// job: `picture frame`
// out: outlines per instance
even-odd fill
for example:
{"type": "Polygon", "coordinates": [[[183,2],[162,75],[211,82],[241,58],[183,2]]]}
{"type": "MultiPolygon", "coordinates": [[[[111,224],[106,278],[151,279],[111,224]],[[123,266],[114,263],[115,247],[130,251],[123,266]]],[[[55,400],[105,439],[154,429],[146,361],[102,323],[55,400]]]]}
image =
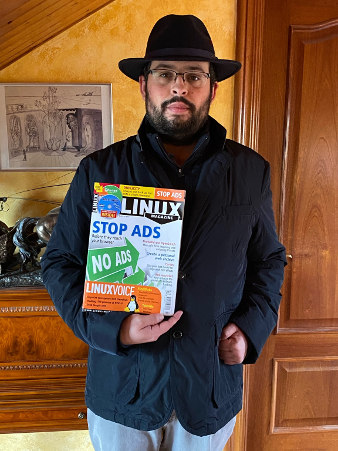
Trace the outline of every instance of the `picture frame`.
{"type": "Polygon", "coordinates": [[[0,83],[0,170],[15,171],[48,171],[76,169],[82,158],[95,151],[108,146],[113,142],[112,91],[111,84],[105,83],[101,84],[25,83],[0,83]]]}

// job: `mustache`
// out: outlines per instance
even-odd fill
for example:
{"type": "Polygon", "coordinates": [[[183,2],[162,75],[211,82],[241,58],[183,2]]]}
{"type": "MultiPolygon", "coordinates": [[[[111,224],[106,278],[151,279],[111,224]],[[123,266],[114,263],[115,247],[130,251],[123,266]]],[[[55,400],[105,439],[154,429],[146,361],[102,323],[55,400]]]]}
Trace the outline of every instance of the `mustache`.
{"type": "Polygon", "coordinates": [[[194,112],[196,108],[194,104],[193,104],[183,97],[178,96],[174,96],[174,97],[168,100],[164,101],[161,105],[162,111],[164,111],[166,107],[173,103],[178,102],[184,103],[185,104],[190,108],[192,112],[194,112]]]}

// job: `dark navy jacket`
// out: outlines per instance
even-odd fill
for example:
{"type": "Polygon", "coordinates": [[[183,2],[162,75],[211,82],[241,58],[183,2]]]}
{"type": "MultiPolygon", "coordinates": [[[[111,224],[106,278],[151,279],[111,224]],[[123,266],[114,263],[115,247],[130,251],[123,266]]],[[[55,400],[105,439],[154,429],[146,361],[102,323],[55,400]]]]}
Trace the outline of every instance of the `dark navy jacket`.
{"type": "Polygon", "coordinates": [[[272,208],[268,163],[254,151],[226,138],[226,130],[210,117],[208,128],[201,136],[193,154],[180,170],[165,153],[156,134],[143,122],[138,135],[112,145],[85,158],[81,162],[66,197],[42,262],[44,282],[59,313],[75,334],[90,346],[86,390],[86,401],[89,408],[99,416],[137,429],[152,430],[166,424],[174,408],[181,425],[191,433],[201,436],[216,432],[238,413],[242,404],[242,365],[226,365],[218,358],[218,342],[223,327],[230,321],[236,323],[249,339],[249,351],[244,363],[253,363],[258,357],[267,338],[276,324],[285,259],[284,248],[277,239],[272,208]],[[185,312],[174,328],[153,343],[122,347],[119,342],[119,331],[122,320],[130,313],[120,312],[95,313],[81,311],[93,186],[95,182],[187,189],[186,211],[184,221],[176,306],[185,312]]]}

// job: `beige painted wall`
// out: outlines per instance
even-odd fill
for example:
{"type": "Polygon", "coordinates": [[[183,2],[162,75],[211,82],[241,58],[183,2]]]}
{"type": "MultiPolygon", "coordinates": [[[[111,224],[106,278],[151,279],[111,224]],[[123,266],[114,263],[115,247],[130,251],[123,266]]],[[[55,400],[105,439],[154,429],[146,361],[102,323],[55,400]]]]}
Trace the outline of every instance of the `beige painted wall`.
{"type": "MultiPolygon", "coordinates": [[[[217,56],[221,58],[233,58],[235,50],[235,0],[214,0],[211,7],[209,0],[194,0],[174,3],[167,0],[158,1],[152,0],[142,2],[141,12],[137,0],[117,0],[25,56],[0,72],[0,82],[68,82],[73,83],[99,82],[112,83],[113,96],[114,136],[115,141],[136,133],[144,112],[144,105],[138,90],[138,84],[124,76],[118,69],[118,61],[126,57],[138,57],[144,55],[148,35],[155,21],[165,14],[173,13],[182,14],[191,13],[200,17],[206,24],[212,37],[217,56]]],[[[6,196],[48,199],[62,202],[66,188],[20,193],[31,188],[69,182],[73,174],[42,172],[29,173],[25,172],[2,172],[0,179],[0,196],[6,196]]],[[[221,83],[210,114],[227,128],[231,137],[232,126],[233,91],[233,78],[221,83]]],[[[53,205],[17,200],[8,200],[6,207],[10,210],[0,212],[0,219],[12,226],[19,217],[28,216],[38,216],[44,214],[51,209],[53,205]]]]}
{"type": "MultiPolygon", "coordinates": [[[[135,0],[117,0],[25,56],[0,72],[0,82],[23,82],[112,83],[113,105],[114,141],[119,140],[136,133],[144,112],[144,105],[138,90],[138,84],[130,80],[119,71],[117,65],[119,60],[128,57],[138,57],[144,55],[148,35],[154,23],[162,16],[171,13],[196,15],[204,21],[211,35],[217,56],[221,58],[234,58],[235,46],[236,0],[230,0],[188,0],[181,2],[147,0],[140,3],[135,0]]],[[[26,192],[22,191],[43,186],[70,182],[74,172],[0,172],[0,196],[24,197],[30,199],[44,199],[62,202],[66,191],[64,187],[26,192]]],[[[86,431],[59,433],[60,440],[53,445],[49,445],[49,435],[35,434],[16,434],[12,436],[0,436],[0,448],[17,451],[65,449],[88,450],[86,431]],[[74,438],[78,446],[68,446],[67,441],[74,438]],[[82,443],[76,440],[82,436],[82,443]]],[[[211,115],[228,129],[228,137],[232,132],[233,90],[233,78],[221,83],[211,110],[211,115]]],[[[10,225],[22,216],[39,216],[45,214],[53,205],[27,201],[9,199],[5,207],[9,211],[0,211],[0,219],[10,225]]],[[[54,432],[50,437],[56,437],[54,432]]]]}

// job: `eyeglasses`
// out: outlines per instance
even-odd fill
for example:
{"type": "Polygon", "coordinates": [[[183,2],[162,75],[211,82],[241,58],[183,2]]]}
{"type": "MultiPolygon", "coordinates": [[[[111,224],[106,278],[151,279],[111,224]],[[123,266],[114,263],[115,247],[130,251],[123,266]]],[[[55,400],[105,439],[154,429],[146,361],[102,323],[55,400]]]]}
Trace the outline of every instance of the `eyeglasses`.
{"type": "Polygon", "coordinates": [[[151,69],[146,72],[146,74],[152,73],[153,78],[155,83],[160,86],[165,86],[170,85],[176,82],[178,75],[182,76],[182,80],[187,83],[191,86],[195,88],[200,88],[206,85],[207,82],[210,77],[210,73],[195,71],[179,73],[173,70],[165,69],[151,69]]]}

